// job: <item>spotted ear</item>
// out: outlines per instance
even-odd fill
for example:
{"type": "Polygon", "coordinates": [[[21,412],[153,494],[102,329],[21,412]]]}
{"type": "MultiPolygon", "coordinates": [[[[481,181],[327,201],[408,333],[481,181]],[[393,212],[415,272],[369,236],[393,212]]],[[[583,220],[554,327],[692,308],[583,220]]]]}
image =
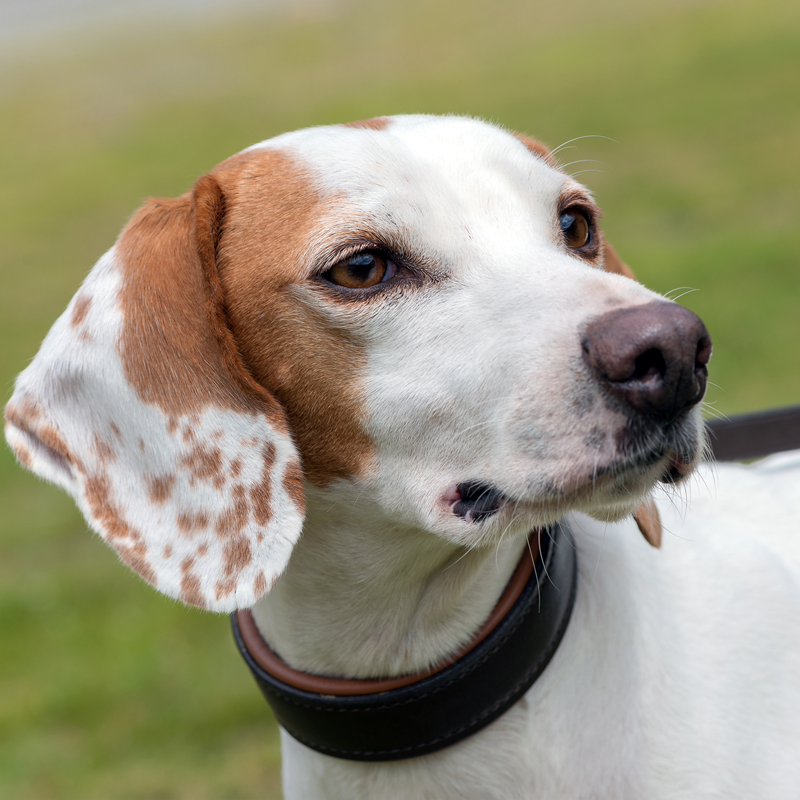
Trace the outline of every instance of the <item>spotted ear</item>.
{"type": "Polygon", "coordinates": [[[152,199],[136,214],[112,249],[100,260],[47,336],[35,360],[17,379],[15,392],[6,409],[6,436],[21,463],[70,492],[93,528],[118,552],[120,558],[160,591],[190,604],[222,612],[250,606],[264,594],[283,571],[302,528],[304,501],[299,459],[281,406],[247,372],[226,322],[224,299],[217,273],[217,245],[225,216],[225,197],[216,182],[209,175],[199,181],[193,192],[178,199],[152,199]]]}

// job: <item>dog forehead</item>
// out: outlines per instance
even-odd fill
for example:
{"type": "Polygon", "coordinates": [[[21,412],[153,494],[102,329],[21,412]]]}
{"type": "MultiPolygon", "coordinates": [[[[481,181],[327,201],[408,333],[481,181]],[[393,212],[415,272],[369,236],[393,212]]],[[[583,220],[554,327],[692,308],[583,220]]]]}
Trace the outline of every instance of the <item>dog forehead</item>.
{"type": "Polygon", "coordinates": [[[318,193],[343,199],[342,211],[352,218],[359,217],[378,226],[385,225],[405,231],[418,228],[420,223],[437,238],[456,228],[478,231],[481,227],[532,226],[539,233],[552,223],[552,209],[570,179],[537,156],[517,136],[489,124],[466,118],[410,116],[381,119],[381,124],[342,125],[307,129],[273,138],[246,151],[280,149],[302,165],[318,193]]]}

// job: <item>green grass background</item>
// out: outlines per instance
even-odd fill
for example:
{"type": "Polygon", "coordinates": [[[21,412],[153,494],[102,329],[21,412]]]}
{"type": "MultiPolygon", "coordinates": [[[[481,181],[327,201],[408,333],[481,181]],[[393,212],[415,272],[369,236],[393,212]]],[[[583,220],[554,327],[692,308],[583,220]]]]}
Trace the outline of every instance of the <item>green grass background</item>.
{"type": "MultiPolygon", "coordinates": [[[[722,414],[800,401],[800,225],[800,3],[773,0],[560,2],[412,0],[405,3],[349,2],[246,19],[134,26],[5,50],[0,56],[0,373],[6,393],[83,277],[145,196],[182,194],[205,169],[243,147],[291,128],[406,112],[477,114],[534,135],[552,145],[585,135],[561,156],[599,198],[609,238],[646,284],[659,291],[695,288],[681,301],[702,315],[716,342],[709,399],[722,414]]],[[[158,596],[119,564],[111,551],[94,538],[66,496],[19,470],[7,449],[0,462],[0,798],[240,798],[280,796],[277,729],[231,644],[227,620],[183,608],[158,596]]]]}

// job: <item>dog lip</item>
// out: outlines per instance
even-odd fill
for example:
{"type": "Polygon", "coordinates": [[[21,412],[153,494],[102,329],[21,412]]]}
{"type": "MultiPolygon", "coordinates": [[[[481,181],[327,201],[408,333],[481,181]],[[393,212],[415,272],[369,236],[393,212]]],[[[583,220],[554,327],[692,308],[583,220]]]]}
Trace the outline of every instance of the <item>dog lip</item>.
{"type": "Polygon", "coordinates": [[[662,475],[658,480],[663,483],[677,483],[691,473],[693,468],[691,462],[685,460],[680,454],[673,452],[669,453],[670,458],[662,475]]]}
{"type": "Polygon", "coordinates": [[[452,513],[468,522],[481,522],[498,512],[507,502],[505,495],[494,485],[482,481],[472,480],[461,482],[450,488],[443,498],[444,503],[449,507],[452,513]]]}

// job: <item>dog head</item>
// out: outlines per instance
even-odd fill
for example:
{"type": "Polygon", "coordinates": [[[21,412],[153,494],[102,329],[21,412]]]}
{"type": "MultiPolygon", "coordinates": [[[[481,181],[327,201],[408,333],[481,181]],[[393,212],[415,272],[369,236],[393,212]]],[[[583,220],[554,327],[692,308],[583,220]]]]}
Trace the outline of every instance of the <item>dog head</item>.
{"type": "Polygon", "coordinates": [[[8,439],[22,463],[71,493],[92,525],[139,574],[168,595],[218,611],[251,606],[284,570],[303,525],[304,500],[341,490],[377,512],[467,546],[491,543],[505,532],[525,532],[574,509],[612,520],[633,512],[657,480],[677,481],[690,472],[704,443],[697,405],[703,394],[711,343],[698,317],[637,284],[597,228],[598,211],[589,193],[561,170],[542,145],[480,122],[457,118],[407,117],[300,131],[256,145],[217,166],[180,199],[148,201],[92,271],[19,380],[6,412],[8,439]]]}

